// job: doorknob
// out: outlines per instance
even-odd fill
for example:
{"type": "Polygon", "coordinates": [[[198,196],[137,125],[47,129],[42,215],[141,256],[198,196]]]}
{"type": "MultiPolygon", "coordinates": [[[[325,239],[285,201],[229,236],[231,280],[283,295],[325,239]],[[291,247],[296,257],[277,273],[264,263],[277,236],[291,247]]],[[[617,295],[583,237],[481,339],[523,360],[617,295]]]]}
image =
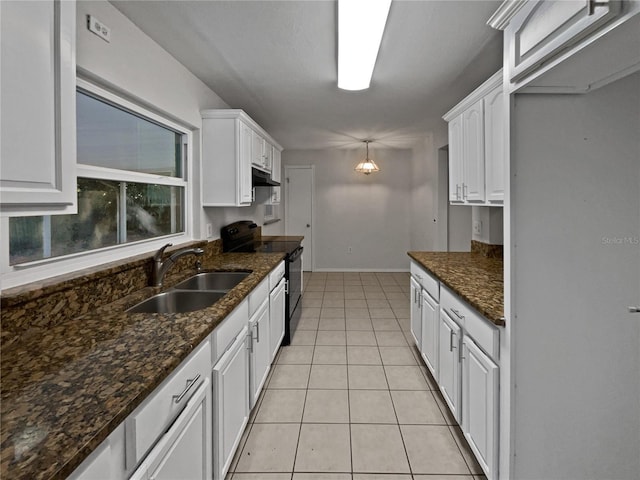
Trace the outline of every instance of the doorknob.
{"type": "Polygon", "coordinates": [[[306,227],[309,228],[310,226],[310,224],[306,224],[306,227]]]}
{"type": "Polygon", "coordinates": [[[629,306],[628,309],[630,313],[640,313],[640,307],[636,306],[629,306]]]}

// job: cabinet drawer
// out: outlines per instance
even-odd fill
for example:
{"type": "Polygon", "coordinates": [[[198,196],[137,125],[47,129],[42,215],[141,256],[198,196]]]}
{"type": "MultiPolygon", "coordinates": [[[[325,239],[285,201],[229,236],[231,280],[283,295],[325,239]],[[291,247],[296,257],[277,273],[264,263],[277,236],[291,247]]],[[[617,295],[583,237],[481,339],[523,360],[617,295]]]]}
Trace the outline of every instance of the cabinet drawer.
{"type": "Polygon", "coordinates": [[[208,377],[211,366],[211,348],[209,340],[205,340],[201,346],[193,353],[125,420],[126,450],[126,461],[127,469],[132,468],[142,460],[147,452],[186,405],[192,395],[208,377]]]}
{"type": "Polygon", "coordinates": [[[285,272],[285,265],[283,260],[269,275],[269,291],[272,291],[278,284],[280,280],[284,276],[285,272]]]}
{"type": "Polygon", "coordinates": [[[439,302],[440,295],[439,292],[439,281],[424,269],[416,263],[412,261],[410,268],[411,274],[421,286],[422,288],[426,290],[433,299],[437,302],[439,302]]]}
{"type": "Polygon", "coordinates": [[[269,278],[265,278],[251,292],[249,295],[249,313],[248,317],[250,318],[257,310],[268,297],[270,291],[269,286],[269,278]]]}
{"type": "Polygon", "coordinates": [[[212,354],[211,363],[213,366],[231,345],[240,330],[248,324],[249,317],[248,300],[243,300],[225,319],[222,323],[215,328],[211,335],[212,341],[212,354]]]}
{"type": "Polygon", "coordinates": [[[441,291],[440,304],[441,308],[447,312],[451,318],[457,322],[486,354],[494,360],[498,360],[499,356],[499,330],[470,306],[447,288],[443,287],[441,291]]]}

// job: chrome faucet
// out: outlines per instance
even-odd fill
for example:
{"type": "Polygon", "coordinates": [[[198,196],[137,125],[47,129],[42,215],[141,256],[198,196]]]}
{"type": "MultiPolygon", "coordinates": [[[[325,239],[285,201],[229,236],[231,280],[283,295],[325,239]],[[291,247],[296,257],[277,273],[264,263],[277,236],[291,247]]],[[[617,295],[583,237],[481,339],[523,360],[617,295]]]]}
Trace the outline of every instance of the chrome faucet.
{"type": "MultiPolygon", "coordinates": [[[[204,250],[201,248],[189,248],[176,251],[165,260],[163,258],[165,249],[173,245],[169,243],[159,249],[155,254],[153,258],[154,263],[152,273],[152,286],[158,287],[162,287],[164,277],[171,266],[175,263],[177,259],[185,255],[192,254],[199,257],[204,254],[204,250]]],[[[197,259],[196,264],[197,271],[200,271],[201,267],[201,262],[197,259]]]]}

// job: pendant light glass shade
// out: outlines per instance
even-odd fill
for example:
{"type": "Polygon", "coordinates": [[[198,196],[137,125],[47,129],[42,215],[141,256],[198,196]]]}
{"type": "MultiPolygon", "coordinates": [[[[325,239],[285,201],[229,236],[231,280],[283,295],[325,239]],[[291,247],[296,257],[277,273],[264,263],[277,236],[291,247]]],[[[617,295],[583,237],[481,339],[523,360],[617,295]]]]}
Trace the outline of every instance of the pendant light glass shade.
{"type": "Polygon", "coordinates": [[[380,170],[376,163],[373,160],[369,159],[369,151],[368,146],[370,142],[369,140],[364,142],[366,145],[366,158],[357,164],[354,170],[357,172],[367,175],[371,174],[373,172],[377,172],[380,170]]]}

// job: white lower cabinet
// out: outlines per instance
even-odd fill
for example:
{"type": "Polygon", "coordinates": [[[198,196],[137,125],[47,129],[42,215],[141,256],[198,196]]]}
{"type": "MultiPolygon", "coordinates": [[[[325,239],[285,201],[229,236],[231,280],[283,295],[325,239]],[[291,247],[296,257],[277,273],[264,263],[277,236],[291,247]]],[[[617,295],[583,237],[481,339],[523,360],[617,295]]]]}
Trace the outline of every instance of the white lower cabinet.
{"type": "Polygon", "coordinates": [[[223,480],[230,466],[232,459],[249,417],[249,359],[248,352],[249,344],[248,329],[246,325],[236,337],[232,345],[222,356],[213,369],[214,436],[213,440],[214,456],[214,480],[223,480]]]}
{"type": "Polygon", "coordinates": [[[462,429],[469,444],[489,480],[497,478],[498,456],[499,367],[476,345],[470,337],[464,335],[462,342],[462,429]]]}
{"type": "Polygon", "coordinates": [[[285,296],[286,280],[282,277],[277,285],[270,293],[270,299],[269,303],[270,307],[270,360],[273,361],[283,340],[285,332],[285,296]]]}
{"type": "Polygon", "coordinates": [[[411,333],[418,350],[421,350],[422,336],[421,300],[421,286],[415,278],[411,276],[410,281],[410,291],[412,302],[410,312],[410,321],[411,333]]]}
{"type": "Polygon", "coordinates": [[[440,313],[439,336],[439,385],[441,392],[451,411],[455,419],[460,422],[461,418],[460,403],[460,386],[461,370],[459,348],[461,329],[448,315],[445,310],[441,309],[440,313]]]}
{"type": "Polygon", "coordinates": [[[265,298],[263,302],[249,322],[250,348],[250,410],[255,406],[263,385],[269,372],[271,363],[271,347],[269,339],[270,335],[269,314],[269,299],[265,298]]]}
{"type": "Polygon", "coordinates": [[[426,290],[422,290],[421,295],[421,316],[422,330],[421,355],[436,381],[439,377],[438,370],[438,355],[439,309],[438,303],[426,290]]]}
{"type": "Polygon", "coordinates": [[[198,389],[188,402],[184,409],[172,425],[160,439],[143,462],[129,479],[134,480],[171,480],[179,478],[183,480],[207,480],[211,478],[212,465],[211,460],[211,415],[210,398],[211,394],[209,378],[205,378],[198,389]]]}

